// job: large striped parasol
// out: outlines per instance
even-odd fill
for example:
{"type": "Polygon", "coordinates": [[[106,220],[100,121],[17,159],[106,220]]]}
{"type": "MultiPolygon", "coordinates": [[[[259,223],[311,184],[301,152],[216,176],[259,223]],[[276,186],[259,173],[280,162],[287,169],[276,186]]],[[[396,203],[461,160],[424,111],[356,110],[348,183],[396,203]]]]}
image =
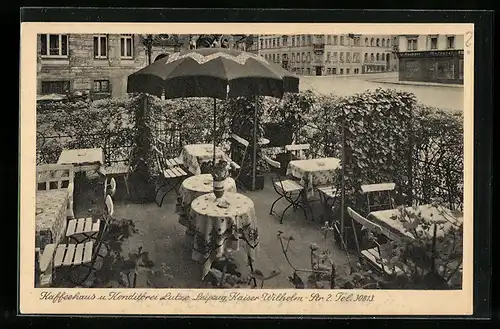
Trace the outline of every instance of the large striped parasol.
{"type": "MultiPolygon", "coordinates": [[[[215,128],[216,99],[225,99],[229,97],[236,97],[269,96],[281,98],[285,92],[299,92],[299,78],[276,64],[268,61],[262,57],[254,54],[233,49],[221,48],[200,48],[177,53],[161,59],[132,74],[128,78],[127,93],[147,93],[159,96],[163,95],[167,98],[196,97],[214,97],[214,134],[215,128]]],[[[254,143],[253,186],[255,186],[255,161],[256,137],[254,128],[254,143]]],[[[214,164],[215,162],[215,140],[214,142],[214,164]]]]}

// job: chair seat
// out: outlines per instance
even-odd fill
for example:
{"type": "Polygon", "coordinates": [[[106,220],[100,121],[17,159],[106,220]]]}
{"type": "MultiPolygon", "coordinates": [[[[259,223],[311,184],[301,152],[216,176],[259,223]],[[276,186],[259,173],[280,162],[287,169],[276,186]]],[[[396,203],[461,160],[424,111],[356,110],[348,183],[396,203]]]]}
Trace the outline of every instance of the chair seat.
{"type": "Polygon", "coordinates": [[[93,253],[93,241],[89,241],[85,243],[75,244],[62,244],[58,245],[55,253],[54,260],[54,266],[55,268],[63,266],[73,266],[77,265],[84,264],[91,262],[93,253]]]}
{"type": "Polygon", "coordinates": [[[335,186],[326,186],[322,187],[319,187],[317,188],[319,192],[323,194],[328,198],[333,198],[337,196],[337,190],[335,186]]]}
{"type": "Polygon", "coordinates": [[[78,234],[88,234],[95,233],[99,232],[101,222],[99,218],[94,222],[92,218],[79,218],[77,219],[73,219],[69,221],[67,227],[66,236],[69,237],[78,234]]]}
{"type": "Polygon", "coordinates": [[[363,250],[361,252],[362,255],[369,260],[369,261],[382,270],[382,266],[381,262],[383,263],[385,272],[387,275],[398,274],[396,275],[403,274],[403,272],[400,268],[396,266],[393,271],[392,269],[387,266],[387,260],[381,258],[379,253],[376,247],[375,248],[363,250]]]}
{"type": "Polygon", "coordinates": [[[106,166],[105,169],[104,167],[106,175],[125,175],[130,171],[129,166],[130,165],[117,163],[110,166],[106,166]]]}
{"type": "Polygon", "coordinates": [[[295,192],[303,190],[303,186],[294,181],[289,179],[284,179],[286,180],[281,180],[281,184],[280,182],[274,182],[274,184],[279,190],[283,190],[285,192],[295,192]]]}
{"type": "Polygon", "coordinates": [[[187,174],[182,168],[177,166],[178,167],[173,167],[165,169],[163,172],[164,177],[168,179],[171,178],[175,178],[180,177],[187,176],[187,174]]]}
{"type": "Polygon", "coordinates": [[[166,159],[165,161],[167,166],[167,168],[171,168],[181,166],[183,165],[183,161],[182,158],[179,157],[179,158],[166,159]]]}

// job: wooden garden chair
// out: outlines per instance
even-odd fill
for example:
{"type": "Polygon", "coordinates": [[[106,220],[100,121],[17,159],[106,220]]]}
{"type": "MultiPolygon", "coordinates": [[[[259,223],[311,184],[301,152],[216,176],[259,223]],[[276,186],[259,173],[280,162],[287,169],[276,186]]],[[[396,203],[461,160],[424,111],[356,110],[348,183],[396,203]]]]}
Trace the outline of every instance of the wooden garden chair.
{"type": "Polygon", "coordinates": [[[91,274],[97,270],[95,266],[96,262],[99,258],[103,259],[109,252],[108,247],[100,240],[98,241],[88,241],[83,243],[73,244],[48,244],[43,251],[39,259],[39,268],[41,275],[41,285],[46,286],[57,275],[56,270],[66,270],[62,277],[77,286],[80,286],[89,278],[91,274]],[[106,248],[106,253],[104,256],[99,253],[102,245],[106,248]],[[79,273],[74,273],[78,271],[79,273]]]}
{"type": "Polygon", "coordinates": [[[246,159],[249,143],[250,142],[235,134],[231,136],[233,144],[231,148],[231,165],[234,169],[232,175],[236,182],[240,184],[239,179],[241,172],[243,166],[246,159]],[[240,154],[235,151],[239,149],[243,149],[240,154]]]}
{"type": "Polygon", "coordinates": [[[276,175],[273,178],[273,186],[276,192],[279,196],[272,204],[270,211],[270,215],[278,215],[273,210],[276,203],[283,198],[290,203],[284,210],[280,216],[280,224],[282,224],[283,218],[286,211],[292,207],[294,210],[298,208],[302,209],[307,220],[308,217],[306,210],[300,202],[300,198],[302,197],[303,186],[297,182],[293,180],[285,178],[281,178],[281,164],[277,161],[271,159],[267,156],[263,154],[263,158],[270,167],[271,171],[276,175]]]}
{"type": "Polygon", "coordinates": [[[112,197],[116,194],[116,189],[117,187],[116,182],[116,181],[112,176],[109,180],[107,176],[105,179],[104,186],[104,198],[106,198],[108,194],[109,195],[112,197]]]}
{"type": "Polygon", "coordinates": [[[347,210],[351,218],[355,241],[358,254],[358,257],[361,257],[365,260],[377,270],[386,275],[396,275],[404,273],[399,267],[389,265],[388,262],[392,255],[392,243],[391,234],[386,230],[365,218],[353,210],[352,208],[348,207],[347,210]],[[362,227],[370,232],[375,236],[373,240],[375,247],[362,250],[359,241],[355,227],[354,222],[359,223],[362,227]],[[388,239],[387,243],[380,244],[377,237],[382,235],[386,235],[388,239]]]}
{"type": "Polygon", "coordinates": [[[366,195],[368,212],[369,213],[373,211],[383,210],[394,209],[394,202],[392,197],[392,193],[395,189],[395,183],[379,183],[381,184],[376,184],[362,185],[361,188],[362,193],[366,195]]]}
{"type": "Polygon", "coordinates": [[[131,147],[127,158],[125,161],[121,162],[114,163],[103,167],[104,170],[99,172],[105,176],[106,180],[121,178],[124,183],[127,195],[129,197],[130,193],[128,182],[130,173],[133,171],[132,162],[133,149],[131,147]]]}
{"type": "Polygon", "coordinates": [[[160,174],[160,178],[164,181],[163,182],[160,187],[156,189],[155,194],[155,200],[158,206],[161,207],[165,197],[170,191],[175,190],[176,194],[179,195],[179,186],[184,178],[185,178],[189,175],[187,173],[175,159],[174,163],[169,160],[173,160],[165,158],[163,152],[153,145],[153,149],[156,165],[160,174]],[[160,202],[157,201],[157,197],[161,190],[168,185],[168,189],[164,193],[162,197],[160,202]]]}
{"type": "Polygon", "coordinates": [[[310,148],[310,144],[293,144],[291,145],[286,145],[284,150],[290,153],[291,153],[293,157],[300,160],[301,159],[306,159],[307,157],[305,153],[305,151],[309,150],[310,148]]]}
{"type": "Polygon", "coordinates": [[[76,243],[83,243],[90,240],[98,241],[102,239],[109,224],[109,219],[111,219],[114,213],[114,206],[113,201],[110,195],[106,195],[105,202],[105,206],[106,210],[104,216],[101,218],[96,218],[90,217],[73,219],[68,221],[66,235],[68,242],[73,241],[76,243]]]}

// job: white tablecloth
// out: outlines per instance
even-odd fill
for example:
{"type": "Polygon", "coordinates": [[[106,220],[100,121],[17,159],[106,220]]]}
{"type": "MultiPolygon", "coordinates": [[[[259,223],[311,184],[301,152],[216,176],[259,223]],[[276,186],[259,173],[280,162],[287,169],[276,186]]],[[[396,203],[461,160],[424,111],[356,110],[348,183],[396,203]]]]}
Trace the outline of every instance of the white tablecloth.
{"type": "Polygon", "coordinates": [[[61,154],[58,160],[58,164],[75,165],[75,172],[82,172],[90,170],[98,170],[104,163],[104,154],[102,148],[88,148],[86,149],[66,149],[62,150],[61,154]]]}
{"type": "MultiPolygon", "coordinates": [[[[423,219],[437,226],[436,236],[442,236],[452,227],[458,227],[463,221],[463,214],[448,209],[440,206],[435,206],[427,204],[418,206],[416,208],[408,207],[405,210],[411,213],[420,214],[423,219]]],[[[397,218],[400,211],[397,209],[388,209],[390,210],[375,211],[370,213],[367,218],[380,225],[401,238],[408,237],[415,238],[411,232],[407,231],[402,222],[397,218]]],[[[418,231],[423,229],[420,227],[416,227],[417,232],[418,231]]],[[[429,232],[433,232],[433,228],[431,228],[429,232]]]]}
{"type": "Polygon", "coordinates": [[[336,169],[340,167],[340,160],[336,158],[317,158],[319,159],[296,160],[290,161],[287,170],[286,174],[294,177],[300,179],[300,183],[305,187],[307,197],[312,197],[314,194],[314,189],[317,187],[333,184],[336,169]]]}
{"type": "MultiPolygon", "coordinates": [[[[184,180],[179,190],[179,195],[177,207],[179,216],[179,223],[187,228],[189,232],[194,232],[195,228],[195,224],[188,219],[190,219],[189,214],[191,202],[195,199],[205,194],[213,192],[213,178],[211,174],[203,174],[192,176],[184,180]]],[[[225,181],[225,192],[237,192],[236,184],[234,178],[228,177],[225,181]]]]}
{"type": "Polygon", "coordinates": [[[223,255],[224,250],[229,248],[235,251],[239,250],[240,240],[244,249],[251,258],[255,260],[255,250],[258,244],[258,231],[253,200],[244,195],[236,193],[226,192],[222,199],[226,200],[229,204],[228,208],[220,208],[215,201],[215,196],[213,193],[202,195],[191,202],[191,219],[195,225],[194,243],[192,255],[193,260],[199,262],[203,262],[203,278],[207,274],[214,260],[223,255]]]}

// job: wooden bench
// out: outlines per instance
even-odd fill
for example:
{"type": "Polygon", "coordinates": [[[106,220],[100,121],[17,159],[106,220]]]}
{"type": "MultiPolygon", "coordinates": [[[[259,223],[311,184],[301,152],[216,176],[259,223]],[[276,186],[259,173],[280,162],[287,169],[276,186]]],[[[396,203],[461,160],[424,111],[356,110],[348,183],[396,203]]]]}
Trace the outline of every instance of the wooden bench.
{"type": "Polygon", "coordinates": [[[305,150],[309,150],[310,148],[310,144],[292,144],[290,145],[286,145],[285,148],[286,151],[291,153],[299,159],[306,159],[306,157],[304,153],[305,150]]]}
{"type": "Polygon", "coordinates": [[[36,166],[37,180],[36,178],[37,190],[41,191],[42,190],[67,189],[69,196],[69,200],[67,208],[67,217],[74,218],[73,203],[74,181],[75,174],[73,165],[49,164],[44,164],[36,166]]]}

